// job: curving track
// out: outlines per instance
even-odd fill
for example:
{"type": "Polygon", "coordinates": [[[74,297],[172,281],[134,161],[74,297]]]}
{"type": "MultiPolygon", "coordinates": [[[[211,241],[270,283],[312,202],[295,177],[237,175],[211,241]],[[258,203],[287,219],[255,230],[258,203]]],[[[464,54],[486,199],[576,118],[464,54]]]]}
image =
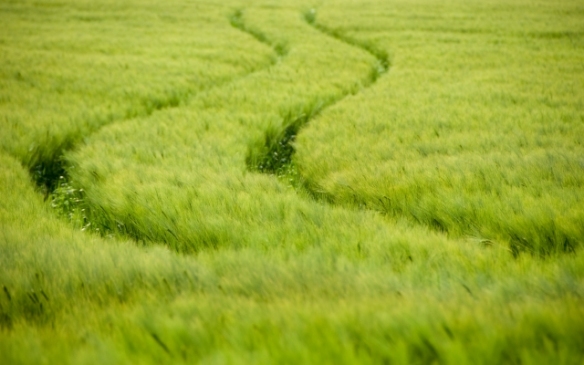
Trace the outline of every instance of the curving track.
{"type": "MultiPolygon", "coordinates": [[[[250,66],[222,73],[205,87],[188,93],[164,107],[142,108],[137,116],[108,119],[79,131],[65,156],[71,186],[84,189],[83,206],[89,210],[90,227],[106,234],[102,237],[73,230],[46,208],[16,158],[27,167],[26,152],[0,155],[0,245],[0,362],[5,363],[156,363],[289,362],[382,363],[501,363],[546,358],[580,359],[583,322],[582,255],[559,255],[546,261],[527,254],[514,259],[505,248],[487,240],[483,245],[452,239],[439,232],[363,209],[363,202],[346,199],[323,205],[315,177],[306,187],[306,146],[330,141],[319,153],[333,155],[337,140],[324,138],[295,142],[297,132],[310,137],[325,121],[329,130],[345,118],[344,109],[365,99],[394,77],[378,78],[388,67],[387,55],[363,42],[342,36],[316,22],[315,13],[271,6],[243,10],[215,18],[247,47],[265,51],[260,57],[249,57],[250,66]],[[283,178],[297,179],[293,188],[283,178]]],[[[326,158],[311,167],[333,170],[326,158]]],[[[360,187],[336,180],[346,190],[360,187]]],[[[335,191],[322,184],[323,194],[335,191]]],[[[62,188],[54,197],[64,197],[62,188]]]]}
{"type": "MultiPolygon", "coordinates": [[[[353,228],[342,234],[342,241],[355,242],[379,232],[364,233],[359,226],[364,217],[361,213],[339,212],[302,198],[272,178],[246,172],[246,164],[253,169],[254,161],[261,162],[274,157],[269,144],[286,144],[278,136],[285,136],[290,143],[290,125],[294,126],[293,137],[300,126],[324,108],[372,84],[387,69],[388,61],[368,50],[331,35],[324,27],[315,26],[310,18],[289,10],[254,9],[237,13],[230,19],[233,25],[274,48],[281,60],[269,68],[201,93],[190,100],[186,106],[154,114],[150,117],[107,126],[89,138],[86,144],[67,157],[71,165],[70,175],[74,183],[85,191],[85,200],[92,213],[91,222],[100,230],[128,235],[139,241],[162,242],[181,252],[194,252],[206,247],[242,247],[258,245],[267,246],[285,244],[308,246],[324,240],[339,240],[335,228],[338,214],[347,215],[347,227],[353,228]],[[330,68],[341,60],[341,67],[330,68]]],[[[291,156],[280,155],[275,158],[290,163],[291,156]]],[[[284,146],[290,153],[293,148],[284,146]]]]}

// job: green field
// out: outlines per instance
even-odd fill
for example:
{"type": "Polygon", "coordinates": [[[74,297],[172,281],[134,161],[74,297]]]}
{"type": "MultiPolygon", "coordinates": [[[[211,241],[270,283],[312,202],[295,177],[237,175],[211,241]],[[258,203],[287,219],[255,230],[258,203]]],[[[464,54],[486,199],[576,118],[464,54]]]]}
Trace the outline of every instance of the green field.
{"type": "Polygon", "coordinates": [[[584,363],[584,104],[584,2],[577,0],[287,0],[169,1],[0,0],[0,364],[159,364],[163,363],[260,364],[580,364],[584,363]]]}

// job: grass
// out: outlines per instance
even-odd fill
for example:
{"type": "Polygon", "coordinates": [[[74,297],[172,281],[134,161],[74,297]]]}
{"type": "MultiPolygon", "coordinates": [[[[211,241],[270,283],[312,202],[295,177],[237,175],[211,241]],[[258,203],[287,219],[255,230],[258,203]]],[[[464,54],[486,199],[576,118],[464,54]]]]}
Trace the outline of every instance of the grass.
{"type": "Polygon", "coordinates": [[[559,251],[572,251],[581,245],[584,231],[583,150],[579,136],[582,125],[582,38],[573,36],[582,30],[578,20],[581,7],[577,2],[565,2],[555,8],[545,2],[535,9],[525,2],[466,5],[465,10],[453,18],[448,18],[456,5],[429,3],[426,8],[408,7],[406,2],[386,5],[376,14],[357,12],[365,5],[348,1],[346,6],[358,15],[346,20],[345,7],[322,8],[323,20],[333,31],[364,42],[374,42],[378,48],[395,51],[391,73],[371,87],[322,113],[317,122],[311,123],[297,141],[299,153],[295,163],[312,188],[336,203],[363,205],[392,216],[406,216],[414,221],[447,232],[455,237],[474,236],[505,242],[516,251],[526,250],[542,254],[559,251]],[[519,27],[510,14],[529,13],[519,27]],[[545,34],[569,34],[550,38],[545,34]]]}
{"type": "Polygon", "coordinates": [[[31,2],[3,3],[2,102],[3,130],[2,148],[21,159],[41,183],[49,184],[62,173],[60,156],[102,126],[115,122],[145,116],[164,108],[177,106],[191,95],[250,72],[271,62],[270,49],[258,42],[245,42],[247,37],[224,22],[224,8],[200,4],[189,5],[174,1],[164,8],[153,3],[104,5],[104,3],[80,2],[73,5],[66,2],[49,6],[39,6],[31,2]],[[247,49],[241,49],[241,44],[246,44],[247,49]]]}
{"type": "Polygon", "coordinates": [[[582,147],[577,135],[582,122],[582,7],[576,2],[508,2],[358,1],[305,2],[233,1],[217,4],[175,1],[161,5],[154,2],[1,3],[0,62],[0,117],[6,121],[0,141],[0,363],[451,363],[578,364],[583,356],[584,262],[582,258],[582,147]]]}

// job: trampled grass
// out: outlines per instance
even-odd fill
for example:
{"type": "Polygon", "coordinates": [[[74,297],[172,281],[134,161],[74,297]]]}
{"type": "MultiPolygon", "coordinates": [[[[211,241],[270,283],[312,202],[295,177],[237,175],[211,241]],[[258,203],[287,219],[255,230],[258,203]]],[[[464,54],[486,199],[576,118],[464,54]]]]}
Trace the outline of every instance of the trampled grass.
{"type": "Polygon", "coordinates": [[[4,2],[1,6],[2,101],[0,116],[6,121],[0,141],[0,363],[523,363],[579,364],[584,356],[584,262],[582,258],[582,146],[577,135],[582,127],[582,8],[576,1],[529,3],[520,1],[477,3],[420,1],[362,2],[340,0],[321,3],[249,1],[183,3],[179,0],[168,3],[61,2],[53,3],[4,2]]]}

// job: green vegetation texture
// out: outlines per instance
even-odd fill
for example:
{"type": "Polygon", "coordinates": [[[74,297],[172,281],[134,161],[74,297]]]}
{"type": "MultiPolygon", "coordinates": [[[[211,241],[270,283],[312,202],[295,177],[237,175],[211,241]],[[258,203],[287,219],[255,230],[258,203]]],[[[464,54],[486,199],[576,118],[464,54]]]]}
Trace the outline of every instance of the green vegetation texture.
{"type": "Polygon", "coordinates": [[[346,0],[298,1],[70,0],[52,1],[0,0],[0,364],[135,364],[186,363],[219,364],[369,364],[581,364],[584,359],[584,54],[584,5],[581,1],[346,0]]]}

